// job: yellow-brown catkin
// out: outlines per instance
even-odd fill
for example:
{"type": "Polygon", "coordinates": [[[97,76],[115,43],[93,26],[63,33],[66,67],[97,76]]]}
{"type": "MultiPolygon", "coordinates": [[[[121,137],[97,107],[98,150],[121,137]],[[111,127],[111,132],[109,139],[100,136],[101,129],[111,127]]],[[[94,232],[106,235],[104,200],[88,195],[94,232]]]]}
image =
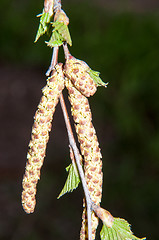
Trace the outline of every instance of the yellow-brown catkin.
{"type": "Polygon", "coordinates": [[[72,56],[70,56],[66,61],[64,68],[65,70],[65,75],[69,78],[70,78],[73,84],[76,88],[76,89],[80,91],[84,96],[89,97],[91,96],[96,92],[97,88],[96,84],[90,76],[88,72],[90,69],[88,65],[85,62],[75,58],[72,56]]]}
{"type": "MultiPolygon", "coordinates": [[[[69,93],[69,99],[72,106],[71,111],[75,122],[75,126],[82,155],[84,156],[84,167],[85,177],[90,195],[95,204],[100,205],[102,194],[102,167],[101,154],[98,141],[95,130],[92,123],[92,116],[89,104],[88,99],[75,88],[70,80],[66,78],[65,83],[69,93]]],[[[80,234],[80,240],[84,240],[88,239],[86,209],[84,208],[82,219],[83,219],[82,226],[80,234]]],[[[98,224],[98,216],[97,218],[93,212],[92,214],[92,239],[95,239],[95,235],[98,224]]]]}
{"type": "Polygon", "coordinates": [[[40,171],[43,164],[44,159],[46,150],[46,146],[49,138],[49,133],[51,130],[51,124],[55,110],[57,104],[61,93],[64,88],[64,80],[62,68],[62,64],[57,64],[54,69],[52,75],[47,80],[47,85],[42,89],[43,94],[34,117],[34,123],[32,129],[31,139],[29,145],[29,150],[27,156],[28,161],[27,161],[24,175],[22,185],[23,185],[22,200],[22,206],[26,213],[30,213],[34,212],[34,210],[36,203],[35,194],[36,196],[36,187],[37,183],[40,178],[40,171]]]}

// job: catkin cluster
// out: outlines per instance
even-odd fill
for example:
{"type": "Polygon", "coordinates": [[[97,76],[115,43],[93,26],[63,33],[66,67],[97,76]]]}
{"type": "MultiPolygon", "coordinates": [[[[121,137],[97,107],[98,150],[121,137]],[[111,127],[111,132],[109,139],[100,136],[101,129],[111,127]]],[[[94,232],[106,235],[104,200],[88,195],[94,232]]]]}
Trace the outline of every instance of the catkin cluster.
{"type": "Polygon", "coordinates": [[[27,156],[28,161],[27,161],[24,175],[22,185],[23,185],[22,200],[22,204],[24,209],[26,213],[33,213],[36,203],[35,194],[36,196],[36,187],[37,183],[40,178],[40,171],[43,164],[44,159],[46,150],[46,146],[49,138],[49,133],[51,129],[51,124],[57,103],[58,103],[59,97],[64,87],[64,78],[62,68],[62,64],[57,64],[50,78],[47,79],[47,85],[42,89],[43,94],[34,117],[34,123],[32,129],[31,140],[29,144],[29,150],[27,156]]]}
{"type": "MultiPolygon", "coordinates": [[[[46,147],[49,137],[49,132],[51,129],[51,124],[53,117],[53,115],[61,93],[65,86],[68,88],[69,98],[71,105],[71,111],[75,123],[75,127],[80,147],[81,153],[84,157],[83,161],[85,177],[90,196],[94,203],[99,206],[101,201],[102,193],[102,163],[101,158],[102,158],[95,129],[92,123],[92,116],[91,111],[87,97],[91,96],[97,91],[97,86],[89,74],[89,66],[84,62],[69,55],[69,57],[66,61],[64,68],[64,70],[62,64],[57,64],[54,69],[51,77],[47,79],[47,84],[43,89],[43,94],[34,118],[34,124],[32,130],[31,140],[29,144],[29,151],[27,157],[28,160],[26,166],[23,182],[22,203],[24,210],[28,213],[32,213],[35,207],[36,201],[35,197],[36,193],[36,186],[40,176],[40,171],[45,157],[46,147]]],[[[84,199],[84,206],[82,218],[82,225],[79,239],[84,240],[88,239],[87,215],[84,199]]],[[[92,239],[94,240],[98,223],[98,218],[93,211],[91,218],[92,222],[92,239]]]]}
{"type": "MultiPolygon", "coordinates": [[[[80,65],[79,59],[77,63],[78,64],[74,64],[72,70],[69,65],[69,73],[68,70],[68,66],[65,68],[66,74],[69,78],[65,79],[65,83],[69,93],[69,99],[72,107],[71,110],[73,117],[78,138],[80,145],[81,152],[84,157],[84,169],[85,177],[90,195],[93,202],[98,205],[100,204],[102,195],[102,167],[101,154],[98,141],[94,127],[92,123],[92,116],[91,111],[88,100],[85,96],[93,95],[92,89],[88,87],[90,85],[92,86],[90,76],[89,76],[87,80],[87,76],[85,68],[82,69],[83,61],[80,65]],[[85,81],[88,86],[84,91],[83,89],[79,88],[80,84],[79,83],[83,81],[80,76],[85,77],[85,81]],[[76,74],[79,73],[75,78],[74,74],[76,68],[76,74]]],[[[84,240],[88,239],[87,224],[86,208],[84,207],[82,218],[82,226],[80,234],[80,239],[84,240]]],[[[98,224],[98,220],[93,211],[92,216],[92,239],[95,239],[95,235],[98,224]]],[[[82,86],[84,89],[84,84],[82,86]]]]}

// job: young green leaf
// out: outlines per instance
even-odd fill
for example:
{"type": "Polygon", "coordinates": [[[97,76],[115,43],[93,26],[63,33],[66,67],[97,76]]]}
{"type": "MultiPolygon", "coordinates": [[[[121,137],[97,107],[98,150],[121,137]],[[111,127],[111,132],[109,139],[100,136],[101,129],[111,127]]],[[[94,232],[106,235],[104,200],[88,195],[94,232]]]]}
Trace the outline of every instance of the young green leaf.
{"type": "Polygon", "coordinates": [[[91,69],[90,69],[87,71],[92,79],[93,79],[97,86],[102,86],[107,87],[108,83],[104,83],[99,76],[100,73],[91,69]]]}
{"type": "Polygon", "coordinates": [[[36,36],[35,41],[33,42],[37,42],[37,41],[41,36],[47,32],[49,32],[50,26],[49,22],[50,23],[52,19],[52,16],[48,13],[44,12],[44,11],[43,9],[43,13],[37,16],[38,17],[40,17],[40,21],[38,30],[36,36]]]}
{"type": "Polygon", "coordinates": [[[61,23],[61,25],[58,30],[58,31],[67,43],[71,46],[72,46],[72,42],[70,34],[68,28],[68,26],[63,23],[61,23]]]}
{"type": "Polygon", "coordinates": [[[102,229],[100,233],[101,240],[134,240],[143,240],[147,238],[139,238],[133,235],[133,234],[130,228],[130,225],[126,220],[118,218],[114,218],[114,219],[112,227],[107,227],[104,223],[102,229]]]}
{"type": "Polygon", "coordinates": [[[59,199],[62,196],[66,193],[68,192],[72,192],[73,190],[77,188],[80,182],[80,179],[78,173],[77,174],[74,168],[73,164],[70,164],[66,169],[67,173],[69,171],[67,179],[63,188],[61,192],[57,198],[59,199]]]}
{"type": "Polygon", "coordinates": [[[62,45],[64,40],[60,34],[55,30],[53,30],[52,35],[49,41],[50,42],[45,42],[48,44],[46,45],[52,48],[56,46],[61,46],[62,45]]]}
{"type": "Polygon", "coordinates": [[[70,34],[68,28],[69,27],[62,22],[56,21],[52,23],[52,25],[54,28],[54,30],[58,32],[61,36],[62,39],[63,37],[63,40],[67,42],[70,46],[72,46],[72,42],[70,34]]]}

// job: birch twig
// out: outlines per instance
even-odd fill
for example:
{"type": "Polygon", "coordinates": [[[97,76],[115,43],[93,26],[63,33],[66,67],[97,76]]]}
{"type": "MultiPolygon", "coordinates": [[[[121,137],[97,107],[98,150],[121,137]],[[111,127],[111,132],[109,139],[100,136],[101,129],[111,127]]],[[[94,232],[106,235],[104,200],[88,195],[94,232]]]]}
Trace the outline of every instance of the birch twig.
{"type": "MultiPolygon", "coordinates": [[[[80,154],[78,149],[74,138],[72,129],[67,111],[65,103],[63,96],[63,94],[61,94],[60,97],[60,102],[62,109],[64,117],[67,130],[68,134],[69,142],[71,148],[72,148],[75,158],[77,166],[81,180],[83,187],[86,200],[87,208],[88,227],[88,239],[91,240],[92,240],[92,233],[91,220],[91,216],[92,200],[91,200],[87,186],[87,183],[86,183],[84,174],[83,169],[81,165],[80,154]]],[[[51,71],[52,71],[58,60],[58,54],[59,48],[57,47],[53,49],[53,54],[50,67],[51,71]]]]}
{"type": "MultiPolygon", "coordinates": [[[[63,96],[63,95],[61,92],[60,98],[60,102],[64,117],[67,130],[68,133],[69,143],[72,150],[73,151],[77,166],[81,180],[85,196],[86,200],[87,210],[88,228],[88,239],[91,240],[92,240],[92,235],[91,216],[92,202],[87,185],[84,174],[83,169],[81,163],[79,150],[78,149],[74,138],[73,133],[70,122],[68,114],[63,96]]],[[[46,73],[47,76],[49,76],[51,72],[54,68],[58,61],[58,55],[59,47],[54,47],[53,49],[53,53],[50,66],[47,72],[46,73]]],[[[55,0],[54,3],[54,11],[55,13],[61,9],[61,0],[55,0]]],[[[65,56],[67,58],[66,52],[67,46],[65,48],[65,44],[63,44],[64,48],[65,56]]]]}

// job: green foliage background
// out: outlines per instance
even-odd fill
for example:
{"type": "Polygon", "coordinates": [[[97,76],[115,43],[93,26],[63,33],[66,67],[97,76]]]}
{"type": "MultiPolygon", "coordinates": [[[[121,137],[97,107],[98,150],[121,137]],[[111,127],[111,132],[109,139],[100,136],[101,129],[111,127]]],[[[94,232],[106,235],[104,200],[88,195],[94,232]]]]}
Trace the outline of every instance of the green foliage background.
{"type": "MultiPolygon", "coordinates": [[[[156,240],[158,239],[159,191],[159,84],[159,13],[147,13],[137,14],[128,12],[118,13],[107,11],[89,3],[68,3],[63,0],[63,6],[70,19],[69,27],[73,43],[70,49],[72,55],[87,62],[91,68],[101,72],[101,77],[104,82],[110,82],[107,89],[100,87],[94,97],[90,99],[94,122],[102,151],[103,159],[104,182],[102,206],[108,210],[115,216],[127,219],[133,226],[132,231],[139,237],[156,240]]],[[[0,229],[0,239],[9,239],[13,235],[15,239],[68,239],[77,239],[80,226],[80,211],[82,210],[81,191],[77,190],[60,200],[56,200],[66,178],[65,169],[69,162],[65,163],[58,161],[58,171],[54,172],[52,158],[61,158],[52,153],[54,145],[51,146],[47,156],[49,164],[43,170],[43,176],[39,184],[38,199],[38,206],[34,215],[27,216],[20,209],[17,216],[10,216],[7,221],[10,221],[12,232],[7,231],[7,227],[0,229]],[[25,223],[25,230],[19,230],[21,222],[25,223]],[[57,192],[51,192],[52,185],[57,188],[57,192]],[[21,235],[15,235],[15,231],[20,231],[21,235]],[[57,210],[54,205],[58,204],[57,210]]],[[[37,44],[33,44],[39,21],[34,17],[42,11],[43,3],[35,0],[29,1],[19,1],[1,0],[1,16],[0,61],[1,65],[16,65],[19,69],[26,65],[37,70],[39,66],[44,72],[50,64],[51,51],[44,43],[45,38],[40,39],[37,44]]],[[[14,201],[20,201],[18,197],[14,195],[14,201]]],[[[18,191],[20,195],[21,187],[18,182],[18,191]]],[[[8,182],[8,192],[12,183],[8,182]]],[[[60,60],[64,60],[61,53],[60,60]]],[[[21,174],[25,171],[21,167],[21,174]]],[[[58,146],[59,150],[64,146],[58,146]]],[[[16,190],[17,181],[14,186],[16,190]]]]}

